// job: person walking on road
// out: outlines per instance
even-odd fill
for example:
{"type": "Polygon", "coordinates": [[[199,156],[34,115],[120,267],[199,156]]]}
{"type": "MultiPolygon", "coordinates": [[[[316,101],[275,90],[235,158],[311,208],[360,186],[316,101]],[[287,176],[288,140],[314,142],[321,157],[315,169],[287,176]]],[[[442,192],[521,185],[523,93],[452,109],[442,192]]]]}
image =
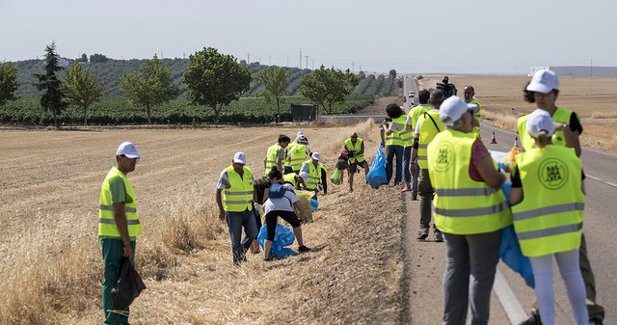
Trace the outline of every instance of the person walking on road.
{"type": "Polygon", "coordinates": [[[364,156],[364,152],[365,148],[363,139],[359,137],[357,132],[353,132],[350,137],[344,141],[344,147],[347,152],[348,164],[348,169],[347,167],[349,178],[349,192],[353,192],[354,176],[356,172],[358,167],[362,167],[364,169],[365,179],[368,172],[369,166],[364,156]]]}
{"type": "Polygon", "coordinates": [[[128,173],[133,172],[141,155],[132,142],[124,142],[116,149],[116,166],[111,168],[104,179],[101,189],[99,201],[99,213],[98,234],[102,249],[102,255],[104,262],[104,280],[102,290],[102,298],[104,313],[104,325],[128,324],[129,310],[113,310],[113,305],[111,297],[111,291],[118,279],[123,258],[129,258],[132,264],[135,264],[136,237],[142,234],[142,229],[137,210],[137,201],[135,193],[127,177],[128,173]]]}
{"type": "Polygon", "coordinates": [[[400,136],[400,132],[405,128],[406,117],[403,111],[399,105],[393,103],[386,106],[386,113],[388,117],[385,119],[381,126],[380,135],[381,135],[382,147],[385,143],[386,153],[386,173],[387,183],[389,183],[393,172],[393,162],[396,157],[396,164],[394,184],[396,187],[402,180],[402,162],[404,150],[404,144],[400,136]]]}
{"type": "MultiPolygon", "coordinates": [[[[435,137],[439,133],[444,130],[445,126],[441,120],[439,113],[440,107],[444,99],[444,93],[440,90],[434,90],[430,95],[429,102],[433,108],[419,116],[415,129],[414,141],[412,149],[412,161],[417,161],[420,171],[420,175],[418,189],[420,197],[420,228],[417,240],[424,240],[428,237],[429,233],[431,218],[431,210],[434,191],[429,174],[427,158],[427,147],[435,137]]],[[[439,242],[443,242],[443,236],[434,224],[433,226],[435,241],[439,242]]]]}
{"type": "MultiPolygon", "coordinates": [[[[415,127],[420,117],[426,112],[431,111],[431,106],[428,102],[430,97],[430,91],[422,89],[418,94],[419,104],[411,109],[408,115],[405,127],[405,131],[410,131],[415,137],[415,127]]],[[[412,137],[411,145],[408,148],[407,143],[404,149],[406,156],[408,149],[410,159],[409,164],[404,164],[403,168],[406,168],[409,172],[411,176],[411,184],[407,184],[403,191],[412,191],[412,200],[417,200],[418,190],[419,167],[416,160],[411,160],[411,153],[414,141],[412,137]]]]}
{"type": "Polygon", "coordinates": [[[285,158],[286,149],[292,140],[286,135],[279,135],[277,143],[271,146],[267,149],[267,153],[264,159],[265,174],[267,175],[275,165],[279,171],[283,171],[283,166],[285,158]]]}
{"type": "Polygon", "coordinates": [[[501,187],[507,177],[498,171],[488,151],[473,131],[475,124],[475,106],[469,106],[460,98],[453,96],[444,101],[440,108],[439,115],[447,128],[436,136],[428,146],[428,170],[436,193],[434,205],[435,221],[437,228],[444,234],[447,260],[443,286],[444,292],[444,302],[443,325],[462,325],[466,323],[467,311],[470,306],[472,315],[470,324],[483,325],[489,324],[490,299],[499,257],[500,230],[512,223],[511,214],[501,187]]]}
{"type": "Polygon", "coordinates": [[[555,129],[551,116],[545,111],[538,109],[529,116],[526,122],[526,130],[535,140],[536,147],[516,156],[516,163],[512,176],[512,189],[510,195],[515,229],[523,254],[529,257],[534,275],[536,296],[542,323],[548,325],[555,325],[555,297],[553,285],[553,270],[552,261],[555,256],[563,280],[566,286],[570,302],[577,325],[586,325],[590,323],[587,310],[585,288],[579,263],[579,248],[581,244],[584,202],[585,202],[581,161],[571,149],[550,143],[555,129]]]}
{"type": "Polygon", "coordinates": [[[229,233],[232,245],[233,262],[237,265],[246,260],[245,253],[251,246],[257,235],[257,229],[255,217],[253,212],[254,206],[254,202],[257,202],[256,194],[254,190],[254,182],[251,169],[246,166],[246,155],[242,152],[236,152],[232,160],[232,164],[221,172],[219,179],[216,186],[216,200],[219,210],[219,217],[221,221],[226,221],[229,229],[229,233]],[[246,237],[241,240],[242,228],[244,228],[246,237]]]}
{"type": "MultiPolygon", "coordinates": [[[[551,138],[553,145],[560,145],[574,149],[577,156],[581,157],[581,148],[579,138],[583,131],[583,127],[576,113],[568,109],[556,106],[556,101],[559,95],[559,78],[552,70],[541,70],[536,72],[524,90],[525,100],[531,103],[536,103],[537,107],[549,113],[555,125],[555,131],[551,138]]],[[[605,315],[604,307],[596,303],[596,290],[595,277],[587,254],[585,234],[582,234],[579,260],[586,291],[588,312],[590,325],[602,325],[605,315]]],[[[526,131],[526,124],[529,114],[518,119],[518,132],[522,147],[525,151],[530,150],[536,146],[535,139],[526,131]]],[[[519,325],[538,325],[542,324],[535,302],[530,317],[519,325]]]]}

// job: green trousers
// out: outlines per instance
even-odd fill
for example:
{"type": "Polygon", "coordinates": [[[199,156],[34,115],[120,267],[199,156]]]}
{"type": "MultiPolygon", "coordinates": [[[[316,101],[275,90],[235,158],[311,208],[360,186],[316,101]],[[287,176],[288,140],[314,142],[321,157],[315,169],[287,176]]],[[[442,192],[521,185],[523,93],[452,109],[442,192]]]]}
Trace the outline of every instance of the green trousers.
{"type": "MultiPolygon", "coordinates": [[[[580,254],[580,266],[582,275],[586,290],[587,306],[589,317],[591,319],[596,319],[603,320],[605,315],[604,307],[596,303],[596,287],[594,274],[593,274],[590,262],[587,255],[585,235],[583,233],[581,240],[581,245],[579,250],[580,254]]],[[[537,314],[537,306],[535,300],[533,306],[533,311],[537,314]]]]}
{"type": "MultiPolygon", "coordinates": [[[[104,316],[104,325],[121,325],[128,324],[128,319],[129,309],[119,312],[112,312],[113,306],[111,296],[111,290],[113,286],[117,281],[118,276],[121,264],[120,263],[124,253],[122,240],[113,238],[102,238],[100,240],[102,248],[102,255],[104,262],[104,281],[102,289],[102,296],[104,316]]],[[[134,265],[134,261],[136,242],[134,241],[130,241],[132,254],[131,259],[132,264],[134,265]]]]}

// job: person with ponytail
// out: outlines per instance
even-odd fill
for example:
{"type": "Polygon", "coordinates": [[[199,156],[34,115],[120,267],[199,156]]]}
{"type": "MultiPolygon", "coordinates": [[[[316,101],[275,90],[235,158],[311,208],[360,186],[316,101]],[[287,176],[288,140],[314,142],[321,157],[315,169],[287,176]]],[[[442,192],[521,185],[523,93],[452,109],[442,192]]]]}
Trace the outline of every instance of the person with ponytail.
{"type": "Polygon", "coordinates": [[[512,189],[510,195],[513,222],[523,255],[529,256],[535,280],[535,290],[539,312],[533,320],[537,323],[541,320],[540,324],[555,325],[555,294],[553,284],[553,256],[557,261],[558,267],[566,287],[577,325],[589,325],[589,316],[586,304],[586,291],[579,262],[579,250],[581,243],[584,205],[585,201],[581,160],[577,156],[573,149],[553,144],[552,137],[555,131],[555,126],[549,113],[541,109],[536,109],[526,120],[526,129],[529,136],[534,139],[534,147],[516,156],[516,163],[512,175],[512,189]]]}

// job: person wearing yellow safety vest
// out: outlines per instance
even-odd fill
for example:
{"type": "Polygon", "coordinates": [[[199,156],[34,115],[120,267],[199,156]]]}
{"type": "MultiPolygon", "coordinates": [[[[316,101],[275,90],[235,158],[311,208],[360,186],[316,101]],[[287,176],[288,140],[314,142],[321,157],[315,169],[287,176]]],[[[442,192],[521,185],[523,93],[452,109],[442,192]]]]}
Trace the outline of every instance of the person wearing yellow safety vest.
{"type": "MultiPolygon", "coordinates": [[[[433,109],[420,115],[416,124],[415,129],[414,142],[412,148],[412,161],[417,161],[420,171],[418,190],[420,197],[420,227],[417,239],[424,240],[428,237],[429,233],[431,217],[431,204],[433,199],[434,191],[429,174],[427,159],[427,148],[429,144],[439,132],[443,131],[445,127],[439,116],[440,107],[445,97],[443,92],[437,89],[430,92],[429,102],[433,109]]],[[[442,235],[433,223],[434,236],[436,242],[443,242],[442,235]]]]}
{"type": "Polygon", "coordinates": [[[293,173],[298,174],[303,163],[310,156],[311,152],[308,146],[308,139],[303,135],[296,137],[296,140],[287,147],[287,155],[284,167],[284,174],[293,173]]]}
{"type": "Polygon", "coordinates": [[[357,132],[353,132],[350,137],[344,141],[344,148],[347,152],[348,164],[348,169],[347,167],[349,178],[349,192],[353,192],[353,179],[359,165],[364,169],[365,179],[368,172],[369,167],[364,155],[364,151],[365,149],[363,139],[359,137],[357,132]]]}
{"type": "Polygon", "coordinates": [[[393,161],[396,156],[396,171],[394,185],[398,185],[402,180],[402,162],[404,150],[404,143],[400,135],[401,132],[404,128],[406,121],[406,116],[399,105],[392,103],[385,108],[387,117],[382,124],[380,132],[382,143],[382,147],[385,143],[386,153],[386,175],[387,183],[389,183],[393,172],[393,161]]]}
{"type": "Polygon", "coordinates": [[[428,167],[435,190],[434,212],[436,226],[444,236],[446,248],[447,262],[444,277],[444,304],[443,325],[464,325],[466,320],[469,300],[472,307],[471,324],[485,325],[489,323],[490,299],[499,257],[500,230],[512,223],[512,216],[501,187],[506,178],[505,174],[499,172],[487,149],[472,130],[476,124],[474,116],[476,106],[468,106],[462,99],[452,96],[443,102],[440,108],[439,115],[447,128],[436,136],[428,146],[428,167]]]}
{"type": "Polygon", "coordinates": [[[246,155],[242,152],[236,152],[232,160],[232,164],[222,171],[216,186],[216,200],[219,210],[219,217],[221,221],[226,220],[229,230],[232,246],[233,262],[237,265],[246,260],[245,253],[249,248],[257,236],[258,231],[255,218],[253,211],[256,200],[256,194],[254,190],[254,181],[251,169],[246,166],[246,155]],[[243,227],[246,237],[241,241],[242,229],[243,227]]]}
{"type": "Polygon", "coordinates": [[[430,92],[424,89],[419,92],[418,97],[419,105],[412,108],[408,114],[405,129],[405,131],[410,131],[412,136],[411,145],[405,144],[404,153],[404,157],[408,157],[408,163],[403,162],[403,168],[408,170],[411,180],[411,184],[407,183],[405,187],[402,191],[412,191],[412,200],[417,200],[419,168],[416,160],[411,160],[411,153],[413,145],[415,133],[415,127],[420,117],[426,112],[431,111],[431,105],[428,104],[430,92]]]}
{"type": "Polygon", "coordinates": [[[303,179],[305,186],[306,190],[315,192],[313,198],[317,199],[317,194],[319,186],[321,182],[322,170],[320,163],[320,154],[317,152],[313,152],[310,159],[303,163],[299,174],[303,179]]]}
{"type": "Polygon", "coordinates": [[[464,98],[465,102],[471,105],[476,105],[477,107],[477,111],[475,114],[476,121],[478,126],[474,127],[474,132],[476,132],[479,136],[479,124],[481,116],[482,106],[479,102],[474,96],[475,96],[475,90],[473,86],[465,86],[464,89],[464,98]]]}
{"type": "Polygon", "coordinates": [[[292,140],[286,135],[279,135],[277,143],[271,146],[267,149],[267,153],[264,159],[265,174],[267,175],[271,170],[276,165],[279,171],[283,171],[283,166],[285,158],[286,153],[286,149],[292,140]]]}
{"type": "Polygon", "coordinates": [[[123,257],[128,257],[134,266],[135,260],[136,237],[142,233],[142,229],[137,210],[137,200],[131,184],[127,178],[127,174],[134,171],[136,164],[141,156],[134,144],[130,142],[124,142],[116,149],[116,167],[112,167],[105,177],[101,189],[99,201],[99,211],[98,234],[102,248],[102,255],[104,262],[104,280],[102,290],[102,299],[105,319],[103,324],[128,324],[129,310],[113,310],[113,305],[111,297],[111,290],[117,281],[123,257]]]}
{"type": "Polygon", "coordinates": [[[529,256],[535,280],[535,290],[542,324],[555,325],[555,301],[552,271],[552,260],[554,256],[566,287],[577,325],[586,325],[590,323],[586,303],[585,285],[579,263],[579,250],[581,243],[584,204],[585,200],[583,182],[582,163],[571,148],[552,144],[551,138],[556,128],[550,116],[545,110],[537,109],[526,120],[526,130],[535,141],[536,147],[516,156],[516,163],[512,179],[512,189],[510,194],[515,231],[519,241],[523,255],[529,256]]]}
{"type": "Polygon", "coordinates": [[[299,176],[300,175],[293,173],[289,173],[291,174],[287,174],[283,175],[283,184],[287,183],[292,185],[296,190],[298,190],[304,187],[304,183],[303,178],[299,176]]]}
{"type": "MultiPolygon", "coordinates": [[[[555,106],[559,93],[559,78],[552,70],[541,70],[536,72],[524,90],[524,97],[527,102],[535,103],[538,108],[548,112],[551,116],[555,126],[555,131],[552,137],[552,144],[573,148],[577,156],[581,156],[581,147],[579,138],[583,131],[583,128],[577,114],[571,110],[555,106]]],[[[596,290],[595,279],[587,253],[585,235],[583,234],[581,241],[580,254],[579,258],[581,270],[586,289],[588,314],[592,325],[602,324],[605,315],[604,308],[596,302],[596,290]]],[[[523,149],[527,151],[535,147],[535,141],[526,130],[526,122],[530,115],[526,115],[518,119],[518,131],[523,149]]],[[[530,317],[524,322],[519,325],[542,325],[538,311],[534,305],[530,317]]]]}

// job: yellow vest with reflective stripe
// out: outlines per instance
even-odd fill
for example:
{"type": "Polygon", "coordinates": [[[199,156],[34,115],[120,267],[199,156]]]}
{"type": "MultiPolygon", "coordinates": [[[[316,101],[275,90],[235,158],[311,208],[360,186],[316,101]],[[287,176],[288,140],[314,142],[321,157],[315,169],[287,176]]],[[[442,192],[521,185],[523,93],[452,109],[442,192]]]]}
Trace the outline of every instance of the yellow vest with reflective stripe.
{"type": "Polygon", "coordinates": [[[356,142],[354,146],[354,144],[351,140],[351,138],[346,139],[344,142],[345,147],[348,152],[354,152],[354,156],[355,157],[348,157],[348,161],[350,164],[356,162],[361,163],[365,161],[364,155],[363,154],[359,155],[355,155],[355,153],[359,152],[360,151],[362,147],[363,139],[358,137],[356,142]]]}
{"type": "Polygon", "coordinates": [[[417,161],[420,168],[424,169],[428,169],[427,158],[427,147],[439,132],[443,131],[445,127],[439,116],[439,111],[434,109],[429,111],[422,114],[419,118],[419,141],[417,161]]]}
{"type": "Polygon", "coordinates": [[[253,201],[253,194],[252,171],[246,166],[243,167],[243,178],[234,170],[233,166],[229,166],[225,170],[228,176],[231,187],[223,190],[223,200],[224,210],[230,212],[241,212],[247,210],[251,211],[253,208],[252,199],[253,201]]]}
{"type": "Polygon", "coordinates": [[[288,173],[290,174],[284,174],[283,177],[283,183],[289,183],[293,185],[295,187],[293,188],[299,189],[296,179],[297,174],[293,173],[288,173]]]}
{"type": "Polygon", "coordinates": [[[304,144],[298,143],[294,143],[296,144],[292,147],[288,149],[290,154],[290,162],[289,167],[291,167],[292,168],[294,172],[298,173],[300,170],[303,162],[306,160],[307,156],[306,149],[306,145],[304,144]]]}
{"type": "Polygon", "coordinates": [[[387,126],[388,130],[391,126],[391,125],[395,123],[399,125],[400,129],[397,131],[393,131],[390,135],[386,135],[385,140],[386,147],[387,146],[395,145],[399,146],[404,147],[404,143],[402,139],[400,134],[404,127],[406,122],[406,117],[404,114],[396,118],[395,117],[392,121],[387,123],[387,126]]]}
{"type": "MultiPolygon", "coordinates": [[[[266,164],[265,173],[266,175],[271,171],[272,167],[277,166],[277,155],[278,151],[282,149],[282,145],[281,147],[278,143],[269,147],[267,151],[266,160],[266,164]]],[[[282,169],[281,172],[283,172],[282,169]]]]}
{"type": "Polygon", "coordinates": [[[110,184],[112,179],[119,177],[123,180],[125,187],[126,194],[129,199],[125,200],[130,202],[124,202],[125,214],[127,221],[128,233],[129,237],[136,237],[142,233],[142,227],[140,223],[137,211],[137,200],[131,184],[123,173],[115,167],[112,167],[105,178],[101,188],[99,203],[99,212],[98,235],[104,237],[113,237],[122,238],[115,221],[112,201],[110,189],[110,184]]]}
{"type": "MultiPolygon", "coordinates": [[[[517,128],[521,144],[526,151],[531,149],[535,147],[535,141],[533,137],[527,132],[526,123],[529,117],[529,114],[519,118],[517,122],[517,128]]],[[[552,121],[559,123],[564,123],[569,125],[571,117],[571,115],[575,113],[567,109],[558,107],[552,116],[552,121]]],[[[552,143],[556,145],[565,146],[565,136],[563,130],[556,130],[552,137],[552,143]]]]}
{"type": "Polygon", "coordinates": [[[474,96],[468,103],[468,104],[477,105],[478,110],[476,112],[474,117],[479,121],[481,116],[482,106],[477,100],[474,96]]]}
{"type": "Polygon", "coordinates": [[[470,178],[469,171],[473,144],[477,137],[475,133],[464,133],[451,129],[447,129],[438,134],[428,147],[428,167],[431,183],[435,189],[434,210],[435,225],[442,232],[461,235],[478,234],[496,231],[505,227],[512,223],[511,213],[502,190],[489,187],[486,183],[476,181],[470,178]]]}
{"type": "Polygon", "coordinates": [[[523,200],[512,207],[514,225],[523,255],[535,257],[580,248],[583,222],[583,213],[585,198],[581,188],[581,161],[576,155],[573,149],[554,145],[549,145],[544,148],[535,148],[516,156],[517,163],[523,188],[523,200]]]}
{"type": "Polygon", "coordinates": [[[308,164],[308,171],[309,169],[308,176],[305,185],[307,190],[317,190],[317,187],[321,180],[321,166],[318,164],[319,165],[315,166],[310,159],[306,161],[302,164],[308,164]]]}

